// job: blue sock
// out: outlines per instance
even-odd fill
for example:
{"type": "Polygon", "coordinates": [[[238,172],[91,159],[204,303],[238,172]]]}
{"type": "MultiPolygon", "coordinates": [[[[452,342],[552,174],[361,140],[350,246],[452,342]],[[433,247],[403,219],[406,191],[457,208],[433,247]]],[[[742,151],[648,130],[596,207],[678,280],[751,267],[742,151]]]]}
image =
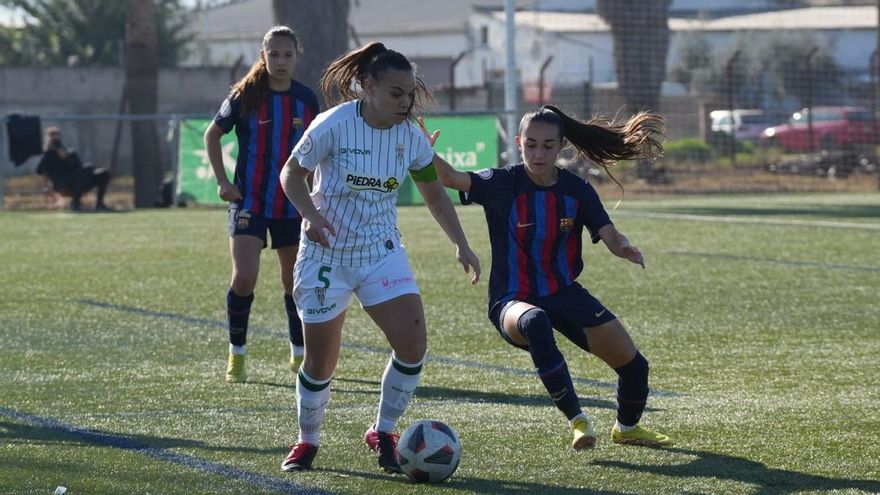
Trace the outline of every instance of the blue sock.
{"type": "Polygon", "coordinates": [[[519,331],[529,340],[529,351],[539,377],[557,407],[570,420],[582,412],[577,395],[575,393],[571,377],[564,358],[556,344],[550,319],[544,311],[537,308],[532,308],[521,315],[518,322],[519,331]]]}
{"type": "Polygon", "coordinates": [[[229,340],[232,345],[237,346],[244,346],[246,342],[249,316],[251,307],[254,297],[253,293],[247,296],[239,296],[230,288],[227,293],[227,309],[229,340]]]}
{"type": "Polygon", "coordinates": [[[649,390],[648,385],[649,363],[638,351],[636,355],[628,364],[614,370],[619,375],[617,390],[617,421],[627,426],[633,426],[638,423],[645,408],[649,390]]]}
{"type": "Polygon", "coordinates": [[[290,341],[293,345],[302,347],[304,345],[302,324],[297,312],[297,308],[292,295],[284,293],[285,306],[288,318],[289,338],[290,341]]]}

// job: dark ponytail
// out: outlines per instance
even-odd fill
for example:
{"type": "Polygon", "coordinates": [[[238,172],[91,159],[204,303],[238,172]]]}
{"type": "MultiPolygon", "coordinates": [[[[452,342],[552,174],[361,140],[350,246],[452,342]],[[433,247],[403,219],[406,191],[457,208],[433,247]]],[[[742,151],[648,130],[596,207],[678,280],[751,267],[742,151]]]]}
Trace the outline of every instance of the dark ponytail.
{"type": "Polygon", "coordinates": [[[662,142],[665,138],[665,123],[662,117],[652,113],[640,112],[625,121],[620,121],[602,116],[586,121],[580,121],[567,115],[555,106],[546,105],[537,111],[526,114],[520,122],[519,133],[521,134],[529,123],[537,121],[556,125],[560,132],[560,138],[564,138],[572,144],[581,157],[602,166],[611,179],[623,190],[622,184],[608,170],[620,160],[641,159],[653,159],[662,155],[663,149],[662,142]]]}
{"type": "MultiPolygon", "coordinates": [[[[384,72],[391,69],[412,71],[415,75],[415,68],[405,56],[396,51],[388,49],[381,43],[375,42],[352,50],[336,59],[327,67],[321,80],[321,89],[328,106],[333,106],[346,101],[356,100],[360,98],[359,88],[363,87],[364,81],[368,78],[376,81],[380,80],[384,72]]],[[[424,102],[430,99],[430,93],[420,78],[416,74],[416,97],[413,107],[419,113],[424,110],[424,102]]]]}

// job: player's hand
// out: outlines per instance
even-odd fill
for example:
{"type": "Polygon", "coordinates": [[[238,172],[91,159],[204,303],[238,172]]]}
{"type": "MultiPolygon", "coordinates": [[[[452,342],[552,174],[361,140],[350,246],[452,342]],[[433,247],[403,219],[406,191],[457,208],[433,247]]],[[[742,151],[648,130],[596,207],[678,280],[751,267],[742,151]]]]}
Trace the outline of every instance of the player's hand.
{"type": "Polygon", "coordinates": [[[471,281],[472,285],[477,284],[480,278],[481,270],[479,257],[471,250],[469,246],[465,245],[466,246],[457,246],[457,261],[463,266],[465,273],[469,273],[472,268],[473,270],[471,281]]]}
{"type": "Polygon", "coordinates": [[[315,213],[303,218],[303,231],[308,239],[325,247],[330,247],[328,235],[336,235],[335,227],[320,213],[315,213]]]}
{"type": "Polygon", "coordinates": [[[238,188],[227,180],[222,182],[218,186],[218,194],[221,199],[228,202],[234,201],[242,199],[242,195],[238,188]]]}
{"type": "Polygon", "coordinates": [[[423,117],[420,116],[415,118],[420,128],[427,138],[431,146],[433,147],[440,133],[440,130],[437,130],[430,134],[425,125],[423,117]]]}
{"type": "Polygon", "coordinates": [[[627,243],[620,246],[621,256],[631,262],[639,265],[644,269],[645,267],[644,258],[642,254],[639,249],[632,245],[627,243]]]}

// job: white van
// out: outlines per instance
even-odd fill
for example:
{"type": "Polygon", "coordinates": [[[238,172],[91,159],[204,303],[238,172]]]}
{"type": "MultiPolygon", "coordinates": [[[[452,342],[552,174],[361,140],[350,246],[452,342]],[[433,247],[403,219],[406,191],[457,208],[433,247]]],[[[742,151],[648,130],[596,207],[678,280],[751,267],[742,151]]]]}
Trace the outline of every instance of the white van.
{"type": "Polygon", "coordinates": [[[744,140],[757,141],[764,129],[771,126],[763,111],[752,109],[734,109],[733,111],[727,110],[716,110],[710,112],[711,131],[723,133],[728,135],[735,132],[735,138],[738,140],[744,140]]]}

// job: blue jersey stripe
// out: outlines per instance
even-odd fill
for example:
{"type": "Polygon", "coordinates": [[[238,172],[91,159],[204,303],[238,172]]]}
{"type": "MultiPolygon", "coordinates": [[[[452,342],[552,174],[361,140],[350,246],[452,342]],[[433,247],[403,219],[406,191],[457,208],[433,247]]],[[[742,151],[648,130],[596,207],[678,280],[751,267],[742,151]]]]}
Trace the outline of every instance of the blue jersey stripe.
{"type": "Polygon", "coordinates": [[[548,213],[546,207],[547,193],[542,191],[536,191],[533,196],[531,203],[534,207],[535,211],[535,234],[532,240],[530,248],[530,254],[532,258],[532,263],[535,267],[534,283],[538,297],[543,297],[549,293],[547,274],[543,273],[541,265],[543,246],[543,240],[547,237],[548,227],[547,223],[548,213]]]}
{"type": "Polygon", "coordinates": [[[269,217],[275,204],[276,193],[278,194],[279,181],[274,179],[280,176],[278,160],[278,147],[281,142],[281,137],[283,126],[284,126],[282,105],[283,97],[279,95],[272,95],[272,137],[270,141],[272,145],[268,152],[268,157],[270,165],[270,177],[266,177],[267,187],[266,193],[264,199],[264,211],[269,217]]]}

